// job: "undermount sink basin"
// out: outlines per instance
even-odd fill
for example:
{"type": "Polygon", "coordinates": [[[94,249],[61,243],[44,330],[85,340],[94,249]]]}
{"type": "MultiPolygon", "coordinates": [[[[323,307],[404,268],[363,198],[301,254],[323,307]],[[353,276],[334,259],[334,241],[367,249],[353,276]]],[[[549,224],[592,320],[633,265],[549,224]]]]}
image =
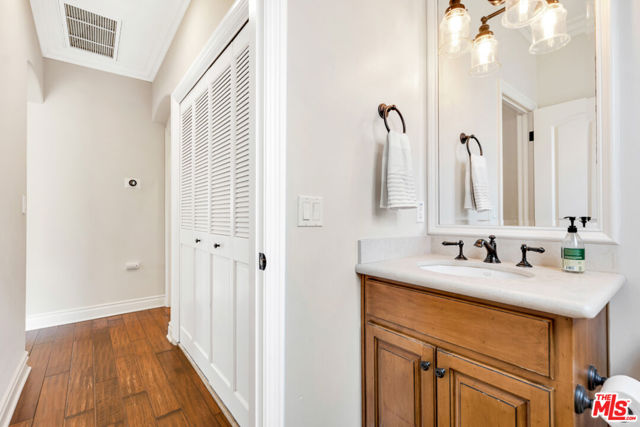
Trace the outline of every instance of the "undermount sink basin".
{"type": "Polygon", "coordinates": [[[419,267],[424,270],[438,273],[464,277],[495,279],[520,279],[530,277],[529,274],[513,272],[476,266],[448,265],[437,264],[435,265],[420,265],[419,267]]]}

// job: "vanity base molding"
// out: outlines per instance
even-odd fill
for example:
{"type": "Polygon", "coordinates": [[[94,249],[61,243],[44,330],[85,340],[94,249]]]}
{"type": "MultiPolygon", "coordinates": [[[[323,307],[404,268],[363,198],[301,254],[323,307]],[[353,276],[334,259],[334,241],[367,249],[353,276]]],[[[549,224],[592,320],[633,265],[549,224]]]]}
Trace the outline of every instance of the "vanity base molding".
{"type": "Polygon", "coordinates": [[[601,419],[594,419],[586,412],[580,415],[574,413],[574,389],[579,383],[586,387],[588,366],[593,365],[604,375],[608,374],[607,315],[605,307],[594,319],[577,319],[549,314],[363,275],[362,280],[362,329],[363,425],[368,426],[534,426],[607,426],[601,419]]]}

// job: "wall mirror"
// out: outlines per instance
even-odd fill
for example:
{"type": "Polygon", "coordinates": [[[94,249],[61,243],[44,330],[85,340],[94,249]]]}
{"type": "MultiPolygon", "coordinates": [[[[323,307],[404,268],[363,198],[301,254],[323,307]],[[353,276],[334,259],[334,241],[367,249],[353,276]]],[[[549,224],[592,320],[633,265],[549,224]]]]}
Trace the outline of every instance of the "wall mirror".
{"type": "Polygon", "coordinates": [[[434,234],[478,235],[490,233],[505,236],[559,240],[566,229],[565,216],[591,216],[586,231],[588,241],[614,242],[612,198],[608,191],[614,180],[610,174],[612,145],[609,135],[608,66],[608,13],[605,0],[436,0],[430,9],[429,72],[429,103],[430,125],[429,154],[429,233],[434,234]]]}

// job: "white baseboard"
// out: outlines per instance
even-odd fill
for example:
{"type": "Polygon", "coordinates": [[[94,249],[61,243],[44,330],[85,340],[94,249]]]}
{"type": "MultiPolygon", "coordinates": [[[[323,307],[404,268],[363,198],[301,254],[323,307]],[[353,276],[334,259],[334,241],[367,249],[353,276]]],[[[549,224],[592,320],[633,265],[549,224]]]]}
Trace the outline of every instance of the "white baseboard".
{"type": "Polygon", "coordinates": [[[165,295],[154,296],[133,299],[117,302],[51,312],[27,316],[26,321],[26,330],[40,329],[41,328],[72,323],[131,312],[165,306],[165,295]]]}
{"type": "Polygon", "coordinates": [[[170,343],[174,345],[178,345],[179,341],[178,337],[173,335],[173,322],[169,320],[168,325],[168,329],[167,338],[170,343]]]}
{"type": "Polygon", "coordinates": [[[20,395],[25,384],[31,369],[27,364],[28,356],[26,350],[15,371],[10,384],[4,395],[0,401],[0,427],[8,427],[19,399],[20,395]]]}

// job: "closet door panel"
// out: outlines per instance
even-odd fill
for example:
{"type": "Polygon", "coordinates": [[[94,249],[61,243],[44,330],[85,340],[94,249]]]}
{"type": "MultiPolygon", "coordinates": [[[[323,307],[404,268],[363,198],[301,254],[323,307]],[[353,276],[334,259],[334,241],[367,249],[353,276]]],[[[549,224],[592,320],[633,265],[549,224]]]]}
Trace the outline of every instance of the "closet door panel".
{"type": "Polygon", "coordinates": [[[210,143],[211,150],[210,169],[211,215],[210,230],[211,234],[227,236],[231,235],[232,171],[232,127],[231,94],[232,90],[231,81],[231,68],[227,65],[218,76],[214,78],[210,85],[211,138],[210,143]]]}
{"type": "Polygon", "coordinates": [[[251,100],[250,95],[251,91],[249,46],[245,46],[235,58],[235,79],[236,83],[235,100],[235,134],[234,169],[234,236],[243,239],[248,239],[250,235],[250,204],[251,160],[251,128],[251,100]]]}
{"type": "Polygon", "coordinates": [[[180,225],[182,230],[193,230],[194,219],[193,216],[194,211],[193,204],[193,131],[192,127],[193,109],[191,105],[187,105],[181,113],[181,130],[180,159],[180,225]]]}
{"type": "Polygon", "coordinates": [[[195,329],[193,338],[193,342],[198,352],[202,362],[208,361],[210,357],[211,341],[210,321],[211,311],[211,255],[208,250],[196,249],[195,262],[195,271],[194,310],[194,323],[195,329]]]}
{"type": "Polygon", "coordinates": [[[235,369],[236,384],[235,391],[236,395],[248,410],[251,390],[251,380],[249,367],[251,363],[251,325],[253,320],[252,313],[250,309],[252,301],[250,291],[250,282],[249,265],[244,262],[240,262],[236,261],[234,274],[235,280],[235,293],[236,297],[235,318],[236,328],[235,333],[236,353],[237,355],[235,369]]]}
{"type": "Polygon", "coordinates": [[[181,312],[180,324],[181,340],[187,339],[190,343],[194,334],[194,319],[193,315],[194,309],[194,267],[195,263],[194,254],[194,249],[189,245],[181,244],[180,255],[180,314],[181,312]]]}
{"type": "Polygon", "coordinates": [[[191,268],[191,273],[181,273],[184,301],[181,306],[185,324],[181,342],[207,377],[213,388],[240,425],[249,425],[249,415],[253,400],[254,381],[255,297],[255,260],[253,231],[254,169],[254,149],[255,143],[251,46],[249,33],[246,27],[236,37],[181,103],[181,208],[181,242],[196,252],[181,268],[191,268]]]}
{"type": "Polygon", "coordinates": [[[194,184],[194,229],[201,232],[209,232],[209,210],[210,206],[209,199],[210,186],[209,173],[209,120],[208,93],[206,88],[199,94],[196,98],[194,104],[195,111],[194,122],[194,133],[195,135],[193,148],[194,184]]]}
{"type": "Polygon", "coordinates": [[[233,238],[232,241],[231,253],[230,255],[235,261],[241,262],[245,264],[249,264],[250,260],[251,251],[250,250],[250,243],[248,239],[241,239],[233,238]]]}
{"type": "Polygon", "coordinates": [[[235,354],[234,335],[234,318],[233,314],[235,305],[234,290],[232,283],[233,262],[229,257],[222,255],[212,255],[212,313],[211,318],[212,338],[212,347],[211,366],[227,387],[231,386],[234,378],[234,358],[235,354]]]}

